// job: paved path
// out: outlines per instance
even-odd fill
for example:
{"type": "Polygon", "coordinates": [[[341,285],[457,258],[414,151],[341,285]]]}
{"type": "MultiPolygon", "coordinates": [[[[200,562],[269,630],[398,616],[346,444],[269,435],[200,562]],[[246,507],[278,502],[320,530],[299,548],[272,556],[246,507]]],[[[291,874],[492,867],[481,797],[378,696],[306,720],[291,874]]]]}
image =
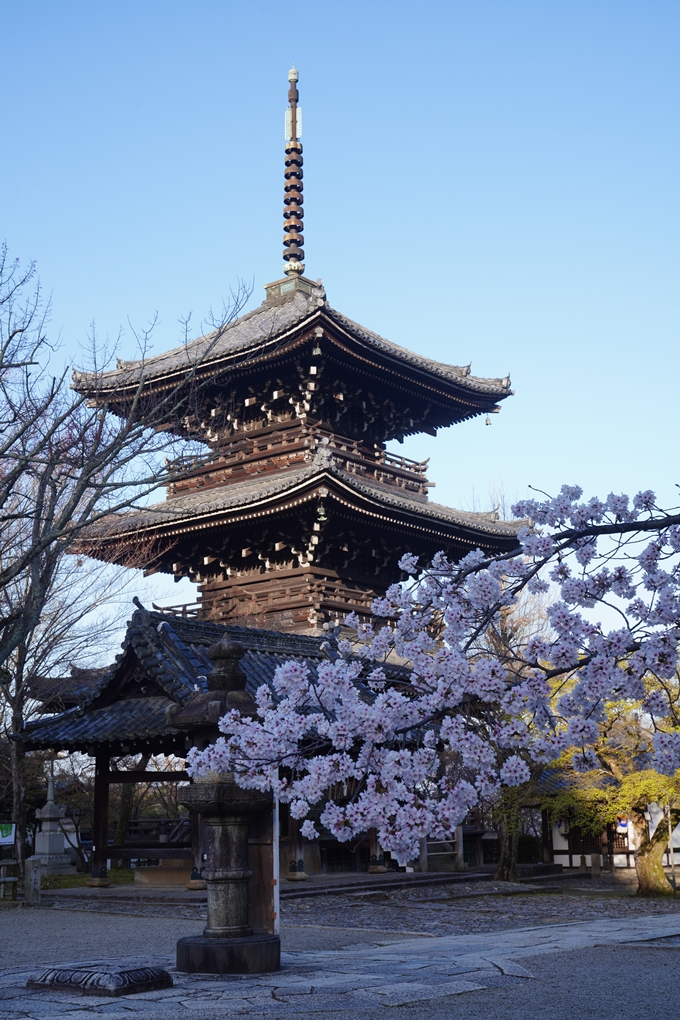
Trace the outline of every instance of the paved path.
{"type": "MultiPolygon", "coordinates": [[[[342,1018],[390,1016],[400,1006],[399,1017],[423,1018],[488,1015],[488,996],[497,999],[493,1017],[526,1016],[526,986],[536,975],[536,965],[549,955],[561,963],[580,959],[582,971],[598,954],[616,947],[646,952],[644,970],[655,964],[670,966],[672,1002],[666,991],[657,1008],[646,1008],[640,1014],[626,1006],[626,1016],[672,1017],[678,1013],[677,977],[680,960],[680,915],[637,918],[633,927],[628,919],[611,919],[526,928],[495,933],[409,939],[386,945],[353,946],[339,950],[284,953],[282,971],[266,976],[221,978],[172,974],[176,985],[171,989],[113,1000],[25,990],[25,982],[41,968],[16,968],[0,972],[0,1020],[136,1020],[163,1020],[188,1016],[207,1020],[234,1017],[305,1017],[315,1015],[342,1018]],[[516,1014],[512,1002],[519,997],[523,1004],[516,1014]]],[[[617,1015],[623,1004],[608,975],[596,973],[592,979],[596,984],[579,1015],[606,1017],[617,1015]],[[601,995],[609,995],[610,1012],[602,1012],[601,995]],[[598,1003],[591,1014],[587,1003],[598,1003]]],[[[534,997],[534,1016],[569,1016],[568,987],[564,1003],[546,1003],[538,993],[534,997]]],[[[170,956],[127,957],[117,962],[173,966],[170,956]]],[[[35,946],[35,960],[41,959],[40,945],[35,946]]],[[[652,990],[656,979],[650,975],[649,984],[652,990]]],[[[630,965],[622,971],[631,974],[630,965]]]]}

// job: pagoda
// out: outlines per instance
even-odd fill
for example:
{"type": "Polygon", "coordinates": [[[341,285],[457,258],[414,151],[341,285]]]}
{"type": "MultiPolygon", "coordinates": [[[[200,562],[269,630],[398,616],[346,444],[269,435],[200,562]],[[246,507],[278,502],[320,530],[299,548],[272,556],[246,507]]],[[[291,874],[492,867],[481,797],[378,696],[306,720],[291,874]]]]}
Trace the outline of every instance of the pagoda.
{"type": "Polygon", "coordinates": [[[181,390],[191,365],[194,389],[189,408],[163,424],[172,433],[202,445],[206,454],[179,464],[165,501],[110,518],[91,532],[83,546],[92,557],[128,565],[145,548],[147,572],[161,571],[198,583],[199,601],[192,611],[202,620],[314,634],[326,623],[341,621],[350,610],[369,617],[372,600],[403,576],[397,563],[404,552],[415,553],[426,564],[439,549],[455,560],[476,548],[495,554],[515,548],[518,523],[499,520],[497,514],[464,512],[430,501],[426,465],[388,452],[386,444],[423,431],[435,436],[440,428],[499,410],[497,403],[511,394],[509,378],[490,379],[473,376],[469,368],[444,364],[396,345],[331,308],[321,281],[304,276],[303,225],[303,168],[297,70],[290,70],[285,148],[283,278],[267,285],[263,305],[184,347],[145,360],[123,362],[104,375],[75,374],[75,389],[122,410],[141,388],[140,406],[177,386],[181,390]]]}

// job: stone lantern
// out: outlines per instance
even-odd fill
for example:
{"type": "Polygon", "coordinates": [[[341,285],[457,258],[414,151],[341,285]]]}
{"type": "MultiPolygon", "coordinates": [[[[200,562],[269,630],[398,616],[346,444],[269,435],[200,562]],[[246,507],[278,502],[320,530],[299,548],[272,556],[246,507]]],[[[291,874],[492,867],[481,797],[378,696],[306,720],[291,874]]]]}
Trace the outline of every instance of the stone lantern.
{"type": "Polygon", "coordinates": [[[36,834],[34,859],[40,857],[42,873],[48,875],[62,875],[75,873],[76,867],[69,856],[65,851],[65,838],[61,825],[66,813],[66,806],[55,804],[54,795],[54,780],[50,774],[48,781],[47,801],[44,807],[36,810],[35,814],[41,825],[40,831],[36,834]]]}
{"type": "MultiPolygon", "coordinates": [[[[207,883],[208,921],[202,935],[182,938],[177,942],[177,969],[184,972],[203,973],[261,973],[278,969],[280,962],[280,939],[278,935],[253,931],[249,916],[249,881],[272,883],[272,875],[255,875],[249,864],[249,831],[259,815],[271,820],[273,804],[271,794],[239,788],[231,773],[213,773],[197,779],[179,793],[180,803],[204,817],[207,857],[204,874],[207,883]]],[[[174,724],[190,729],[196,746],[204,747],[218,736],[217,722],[227,711],[236,708],[244,715],[255,715],[254,697],[245,690],[246,678],[239,664],[244,649],[226,638],[208,650],[215,666],[207,678],[208,691],[195,694],[172,718],[174,724]]]]}

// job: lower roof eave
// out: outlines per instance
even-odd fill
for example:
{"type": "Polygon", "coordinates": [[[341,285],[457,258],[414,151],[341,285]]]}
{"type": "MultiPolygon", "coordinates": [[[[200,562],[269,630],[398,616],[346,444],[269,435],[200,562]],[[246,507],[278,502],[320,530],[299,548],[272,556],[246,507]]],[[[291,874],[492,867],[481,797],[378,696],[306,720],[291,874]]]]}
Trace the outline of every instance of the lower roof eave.
{"type": "Polygon", "coordinates": [[[315,499],[336,499],[347,508],[390,526],[400,526],[447,542],[458,541],[472,549],[479,547],[492,551],[507,552],[518,546],[517,532],[523,521],[506,525],[488,521],[464,521],[464,514],[439,505],[381,492],[377,487],[351,483],[334,472],[322,471],[295,483],[289,488],[268,495],[247,505],[217,508],[205,513],[190,513],[182,519],[167,523],[157,517],[147,525],[81,544],[82,551],[96,558],[107,559],[100,554],[115,544],[133,546],[146,541],[175,538],[195,532],[214,529],[287,512],[315,499]],[[456,515],[446,520],[446,510],[456,515]]]}

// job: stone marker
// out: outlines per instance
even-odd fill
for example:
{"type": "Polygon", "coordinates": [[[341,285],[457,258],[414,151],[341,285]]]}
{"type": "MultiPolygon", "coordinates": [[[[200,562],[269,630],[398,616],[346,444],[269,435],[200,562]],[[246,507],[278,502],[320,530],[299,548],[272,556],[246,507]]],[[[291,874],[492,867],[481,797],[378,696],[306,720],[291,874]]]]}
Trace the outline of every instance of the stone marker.
{"type": "Polygon", "coordinates": [[[254,874],[248,866],[248,834],[250,813],[271,807],[271,795],[240,788],[229,773],[196,780],[180,794],[180,803],[202,814],[206,823],[207,861],[205,871],[208,895],[208,922],[202,936],[184,937],[177,941],[177,970],[191,973],[261,973],[277,970],[280,965],[280,939],[278,935],[254,934],[249,922],[248,899],[248,883],[254,874]]]}
{"type": "Polygon", "coordinates": [[[41,873],[42,869],[40,856],[35,855],[26,859],[25,864],[25,878],[24,882],[25,894],[25,902],[28,904],[39,905],[41,900],[41,873]]]}

